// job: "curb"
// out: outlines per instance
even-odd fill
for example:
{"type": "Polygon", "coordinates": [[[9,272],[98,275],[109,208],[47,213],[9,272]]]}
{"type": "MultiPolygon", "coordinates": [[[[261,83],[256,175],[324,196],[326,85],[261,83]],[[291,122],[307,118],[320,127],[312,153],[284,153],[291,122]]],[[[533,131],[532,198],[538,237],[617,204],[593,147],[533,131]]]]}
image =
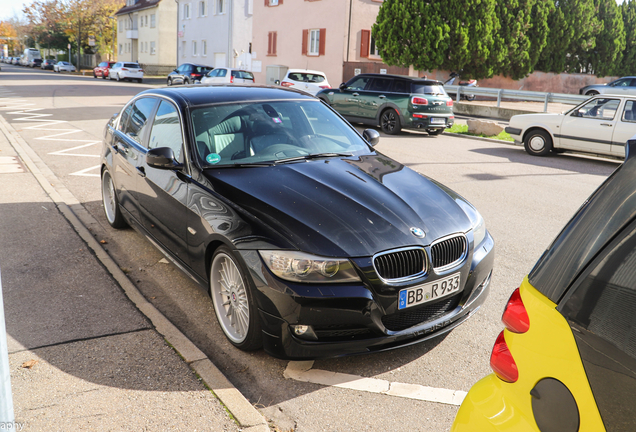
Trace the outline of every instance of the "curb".
{"type": "Polygon", "coordinates": [[[501,140],[483,137],[449,132],[444,132],[445,135],[451,135],[449,136],[459,137],[467,139],[471,139],[488,142],[508,145],[515,146],[519,146],[521,145],[510,141],[501,140]]]}
{"type": "Polygon", "coordinates": [[[6,137],[26,166],[66,219],[120,286],[126,295],[151,322],[154,327],[200,377],[204,383],[216,396],[236,420],[240,427],[249,432],[270,432],[266,419],[256,409],[231,383],[203,352],[147,300],[103,248],[86,227],[82,220],[92,224],[97,222],[92,216],[7,121],[0,114],[0,130],[6,137]]]}

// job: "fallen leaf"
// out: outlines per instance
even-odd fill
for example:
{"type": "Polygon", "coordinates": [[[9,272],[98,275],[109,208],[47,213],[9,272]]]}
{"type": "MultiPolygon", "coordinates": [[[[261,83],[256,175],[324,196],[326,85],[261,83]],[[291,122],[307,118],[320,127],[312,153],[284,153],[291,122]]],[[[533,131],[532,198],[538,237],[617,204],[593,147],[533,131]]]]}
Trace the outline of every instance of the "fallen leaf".
{"type": "Polygon", "coordinates": [[[39,363],[39,361],[37,360],[30,360],[26,362],[25,362],[20,366],[23,368],[32,369],[35,365],[39,363]]]}
{"type": "Polygon", "coordinates": [[[100,240],[100,244],[106,244],[109,243],[105,240],[100,240]]]}

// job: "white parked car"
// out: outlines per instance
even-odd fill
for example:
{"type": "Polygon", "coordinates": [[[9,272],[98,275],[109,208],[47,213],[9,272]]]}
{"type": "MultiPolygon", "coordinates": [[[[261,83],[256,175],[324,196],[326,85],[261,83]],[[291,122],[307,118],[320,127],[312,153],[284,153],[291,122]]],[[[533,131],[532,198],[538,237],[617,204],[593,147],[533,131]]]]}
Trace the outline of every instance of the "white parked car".
{"type": "Polygon", "coordinates": [[[75,72],[76,70],[75,66],[72,64],[68,62],[64,61],[58,61],[53,67],[54,72],[61,72],[65,71],[70,72],[75,72]]]}
{"type": "Polygon", "coordinates": [[[220,67],[221,68],[216,68],[207,73],[201,80],[201,84],[224,83],[232,83],[236,84],[241,83],[255,83],[252,72],[236,69],[220,67]]]}
{"type": "Polygon", "coordinates": [[[132,62],[117,62],[109,69],[108,78],[111,80],[115,79],[116,81],[127,80],[136,81],[140,83],[143,81],[144,71],[138,63],[132,62]]]}
{"type": "Polygon", "coordinates": [[[329,84],[325,73],[320,71],[297,69],[289,69],[284,78],[279,84],[284,87],[298,89],[315,96],[320,90],[332,88],[329,84]]]}
{"type": "Polygon", "coordinates": [[[625,157],[625,147],[627,140],[634,136],[636,132],[636,96],[606,95],[597,95],[570,110],[560,114],[552,114],[548,113],[516,115],[511,118],[508,126],[504,130],[513,137],[517,143],[523,143],[526,151],[531,155],[540,156],[546,155],[551,151],[560,152],[568,150],[596,154],[620,157],[625,157]]]}

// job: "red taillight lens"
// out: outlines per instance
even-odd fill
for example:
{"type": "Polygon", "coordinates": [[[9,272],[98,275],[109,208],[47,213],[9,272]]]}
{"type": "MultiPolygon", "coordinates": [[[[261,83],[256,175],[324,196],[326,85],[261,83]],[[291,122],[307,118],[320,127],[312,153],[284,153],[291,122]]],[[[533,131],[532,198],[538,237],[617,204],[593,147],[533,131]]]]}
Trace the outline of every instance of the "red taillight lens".
{"type": "Polygon", "coordinates": [[[327,85],[318,86],[322,89],[330,89],[331,87],[327,85]]]}
{"type": "Polygon", "coordinates": [[[123,71],[127,71],[130,69],[124,68],[120,69],[123,71]]]}
{"type": "Polygon", "coordinates": [[[495,374],[504,381],[511,383],[517,382],[518,377],[518,371],[517,366],[507,345],[504,335],[504,331],[502,331],[497,338],[491,354],[490,365],[495,374]]]}
{"type": "Polygon", "coordinates": [[[530,324],[528,315],[520,294],[519,287],[512,294],[503,313],[502,320],[507,329],[515,333],[524,333],[528,331],[530,324]]]}
{"type": "Polygon", "coordinates": [[[429,118],[425,115],[414,113],[413,116],[413,118],[417,118],[424,119],[429,118]]]}
{"type": "Polygon", "coordinates": [[[425,98],[416,97],[412,97],[412,99],[411,101],[413,105],[428,105],[428,100],[425,98]]]}
{"type": "Polygon", "coordinates": [[[199,78],[203,75],[200,74],[197,74],[193,73],[190,75],[194,78],[199,78]]]}
{"type": "Polygon", "coordinates": [[[283,81],[282,83],[281,81],[281,86],[285,87],[289,87],[293,86],[293,83],[283,81]]]}
{"type": "Polygon", "coordinates": [[[446,106],[452,107],[453,106],[453,102],[452,100],[448,100],[446,103],[446,106]]]}
{"type": "Polygon", "coordinates": [[[233,83],[234,81],[234,76],[231,76],[230,79],[230,83],[233,83]]]}

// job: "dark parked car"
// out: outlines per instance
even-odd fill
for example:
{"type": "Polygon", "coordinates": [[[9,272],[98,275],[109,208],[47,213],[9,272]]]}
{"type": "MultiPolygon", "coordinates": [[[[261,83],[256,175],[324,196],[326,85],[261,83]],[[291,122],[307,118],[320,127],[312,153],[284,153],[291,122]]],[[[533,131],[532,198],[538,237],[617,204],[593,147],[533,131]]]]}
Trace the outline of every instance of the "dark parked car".
{"type": "Polygon", "coordinates": [[[382,131],[388,134],[398,134],[402,128],[423,129],[431,135],[438,135],[454,124],[454,117],[452,109],[453,102],[444,89],[442,82],[428,79],[381,74],[360,74],[341,84],[339,89],[325,89],[317,93],[317,97],[321,98],[349,121],[374,126],[380,125],[382,131]]]}
{"type": "Polygon", "coordinates": [[[41,69],[46,70],[52,70],[54,69],[54,65],[58,62],[55,60],[51,59],[47,59],[43,61],[40,67],[41,69]]]}
{"type": "Polygon", "coordinates": [[[634,396],[636,392],[636,183],[636,141],[633,137],[627,144],[626,160],[584,203],[540,258],[519,288],[514,291],[504,311],[502,320],[506,328],[496,339],[490,361],[494,373],[476,383],[465,398],[456,418],[452,432],[485,431],[489,432],[526,431],[558,432],[635,431],[636,424],[634,396]]]}
{"type": "Polygon", "coordinates": [[[494,242],[477,210],[461,196],[371,148],[380,137],[374,129],[360,134],[326,105],[309,95],[294,90],[238,85],[212,85],[148,90],[137,95],[105,126],[101,173],[103,201],[107,221],[116,229],[130,224],[146,236],[211,295],[220,326],[231,343],[244,351],[264,347],[269,354],[285,358],[314,358],[386,350],[426,340],[448,332],[469,318],[487,297],[494,259],[494,242]]]}
{"type": "Polygon", "coordinates": [[[31,59],[28,64],[28,66],[33,68],[38,67],[40,67],[43,61],[43,59],[39,58],[35,59],[31,59]]]}
{"type": "Polygon", "coordinates": [[[109,74],[109,69],[117,62],[111,61],[106,61],[99,63],[93,70],[93,74],[94,78],[103,77],[101,78],[105,79],[107,78],[109,74]]]}
{"type": "Polygon", "coordinates": [[[188,63],[184,63],[170,73],[167,78],[167,85],[170,86],[176,84],[189,84],[199,82],[203,76],[204,76],[214,68],[209,66],[199,65],[188,63]]]}

